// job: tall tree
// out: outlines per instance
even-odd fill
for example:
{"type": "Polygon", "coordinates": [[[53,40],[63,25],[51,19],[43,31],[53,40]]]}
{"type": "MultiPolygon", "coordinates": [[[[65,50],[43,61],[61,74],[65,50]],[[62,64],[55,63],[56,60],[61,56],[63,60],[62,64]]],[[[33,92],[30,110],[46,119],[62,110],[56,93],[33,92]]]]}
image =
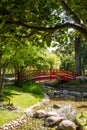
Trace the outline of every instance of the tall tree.
{"type": "Polygon", "coordinates": [[[16,51],[15,49],[14,51],[15,47],[14,45],[11,41],[11,39],[9,40],[10,39],[6,39],[8,40],[2,39],[0,43],[0,48],[1,46],[0,51],[0,64],[1,78],[0,91],[0,95],[3,95],[4,87],[4,81],[6,69],[11,59],[13,59],[14,55],[15,57],[16,51]],[[9,42],[10,40],[10,44],[9,42]]]}
{"type": "MultiPolygon", "coordinates": [[[[74,39],[75,47],[75,72],[77,76],[81,75],[81,64],[80,51],[80,36],[78,33],[76,37],[75,35],[75,41],[74,39]]],[[[78,24],[82,24],[82,21],[78,16],[70,7],[64,0],[60,0],[61,4],[64,8],[66,10],[67,14],[69,14],[74,22],[78,24]]]]}
{"type": "MultiPolygon", "coordinates": [[[[72,0],[71,1],[67,0],[66,1],[65,3],[65,0],[47,0],[49,1],[43,0],[37,0],[39,1],[33,0],[29,0],[31,1],[25,0],[8,0],[10,1],[5,0],[1,0],[0,3],[0,37],[6,37],[23,38],[27,38],[32,40],[34,38],[36,41],[37,39],[36,34],[37,34],[41,35],[43,39],[46,37],[52,39],[49,37],[53,35],[50,34],[52,34],[56,31],[60,31],[60,29],[71,28],[73,28],[77,30],[82,34],[83,34],[86,40],[87,40],[87,36],[86,17],[86,0],[83,1],[79,0],[79,5],[77,6],[76,2],[72,0]],[[65,11],[64,10],[67,12],[68,16],[74,20],[74,22],[70,20],[62,22],[61,23],[61,19],[60,14],[65,11]],[[82,7],[84,9],[83,13],[80,14],[79,11],[82,7]],[[83,20],[84,22],[81,21],[83,20]],[[69,7],[68,5],[69,3],[69,7]],[[74,10],[76,11],[73,11],[74,10]]],[[[76,58],[77,64],[76,62],[76,66],[79,66],[79,67],[76,68],[76,71],[81,66],[80,65],[78,61],[77,58],[80,58],[78,57],[76,58]]],[[[78,45],[79,46],[79,41],[78,44],[76,39],[76,44],[77,46],[74,48],[78,49],[77,48],[78,45]]],[[[80,73],[78,70],[77,75],[81,74],[80,73]]],[[[76,51],[79,52],[79,50],[76,51]]],[[[78,54],[76,55],[79,56],[78,54]]]]}

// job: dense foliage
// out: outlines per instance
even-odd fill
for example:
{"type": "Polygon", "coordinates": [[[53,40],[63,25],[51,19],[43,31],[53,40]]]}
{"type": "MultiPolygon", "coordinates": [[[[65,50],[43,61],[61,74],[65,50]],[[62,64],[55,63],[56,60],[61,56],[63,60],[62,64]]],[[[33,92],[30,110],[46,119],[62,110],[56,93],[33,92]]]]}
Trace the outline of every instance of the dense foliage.
{"type": "MultiPolygon", "coordinates": [[[[74,65],[74,51],[75,53],[75,61],[76,71],[77,75],[80,75],[79,71],[85,70],[87,66],[86,67],[86,63],[84,59],[87,59],[86,56],[86,49],[83,55],[81,57],[80,50],[80,40],[78,44],[75,41],[75,47],[74,44],[74,37],[77,36],[78,32],[80,32],[81,37],[84,42],[84,44],[85,48],[87,44],[85,40],[86,38],[87,40],[87,19],[86,14],[87,14],[86,10],[87,4],[86,0],[82,1],[80,0],[76,1],[70,0],[72,1],[66,0],[37,0],[39,1],[33,0],[1,0],[0,3],[0,78],[2,74],[1,86],[1,90],[2,90],[1,94],[3,93],[4,79],[6,71],[8,64],[11,68],[15,68],[15,72],[18,73],[18,82],[19,86],[21,86],[21,82],[19,82],[21,79],[21,73],[23,73],[26,68],[26,67],[35,68],[48,67],[52,64],[51,68],[57,65],[57,63],[54,64],[55,61],[52,58],[50,63],[49,56],[47,59],[43,54],[41,49],[44,48],[44,51],[53,41],[53,47],[57,46],[59,50],[62,45],[64,49],[64,52],[60,51],[63,49],[60,49],[59,53],[61,53],[59,58],[57,60],[61,59],[62,66],[61,68],[67,69],[72,70],[71,71],[75,68],[74,65]],[[80,66],[79,68],[80,62],[82,62],[82,69],[80,66]],[[64,54],[65,52],[68,56],[63,56],[64,54]],[[70,68],[71,63],[73,64],[72,65],[71,69],[70,68]],[[68,50],[68,53],[66,53],[66,50],[68,50]],[[71,28],[73,28],[72,32],[71,28]],[[72,49],[70,49],[71,47],[72,45],[72,49]],[[77,31],[73,30],[76,29],[77,31]],[[83,11],[78,11],[81,10],[83,11]]],[[[52,54],[51,57],[54,57],[54,54],[52,54]]],[[[57,52],[58,56],[59,57],[58,53],[57,52]]],[[[59,61],[58,62],[60,65],[59,61]]]]}

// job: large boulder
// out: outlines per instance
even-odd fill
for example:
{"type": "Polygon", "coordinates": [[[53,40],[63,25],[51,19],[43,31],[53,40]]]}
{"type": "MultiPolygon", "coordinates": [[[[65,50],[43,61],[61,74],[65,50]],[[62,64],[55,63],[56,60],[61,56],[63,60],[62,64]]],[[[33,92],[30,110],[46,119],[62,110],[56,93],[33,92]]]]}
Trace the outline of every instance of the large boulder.
{"type": "Polygon", "coordinates": [[[63,120],[65,119],[63,117],[55,116],[49,116],[51,117],[47,117],[44,122],[44,125],[47,126],[56,126],[54,125],[58,124],[63,120]]]}
{"type": "Polygon", "coordinates": [[[76,130],[77,127],[75,123],[69,120],[63,120],[59,123],[59,127],[58,125],[57,130],[76,130]]]}
{"type": "Polygon", "coordinates": [[[46,113],[45,117],[54,116],[58,116],[60,115],[56,112],[54,111],[50,111],[46,113]]]}
{"type": "Polygon", "coordinates": [[[38,110],[34,115],[35,118],[44,118],[46,114],[45,110],[38,110]]]}

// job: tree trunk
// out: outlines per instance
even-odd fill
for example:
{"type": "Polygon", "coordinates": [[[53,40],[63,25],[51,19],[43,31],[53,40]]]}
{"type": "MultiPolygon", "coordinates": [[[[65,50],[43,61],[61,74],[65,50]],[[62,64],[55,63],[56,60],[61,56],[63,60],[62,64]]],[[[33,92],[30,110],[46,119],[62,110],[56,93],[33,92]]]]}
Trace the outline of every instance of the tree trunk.
{"type": "Polygon", "coordinates": [[[4,81],[6,68],[8,64],[8,62],[7,60],[3,66],[3,71],[1,81],[0,94],[2,97],[4,94],[4,81]]]}
{"type": "Polygon", "coordinates": [[[2,76],[1,71],[1,61],[0,64],[0,80],[2,76]]]}
{"type": "Polygon", "coordinates": [[[81,64],[80,51],[80,37],[75,37],[75,70],[76,76],[80,76],[81,74],[81,64]]]}
{"type": "Polygon", "coordinates": [[[0,80],[2,75],[1,74],[1,65],[2,53],[0,51],[0,80]]]}
{"type": "Polygon", "coordinates": [[[19,70],[18,72],[17,75],[18,73],[17,83],[18,87],[22,87],[22,83],[21,72],[19,70]]]}
{"type": "Polygon", "coordinates": [[[0,95],[3,96],[4,88],[4,81],[5,73],[2,74],[1,82],[0,91],[0,95]]]}
{"type": "Polygon", "coordinates": [[[16,76],[16,84],[18,87],[22,87],[22,67],[19,67],[19,65],[17,63],[15,64],[14,65],[16,76]]]}
{"type": "MultiPolygon", "coordinates": [[[[75,38],[75,71],[77,76],[80,76],[81,74],[81,65],[80,52],[80,36],[76,37],[75,38]]],[[[67,14],[69,14],[76,24],[79,24],[80,26],[84,23],[82,21],[75,12],[75,11],[71,9],[71,7],[63,0],[61,0],[59,1],[65,10],[66,10],[67,14]]],[[[87,35],[85,31],[85,29],[87,29],[85,26],[84,29],[83,28],[85,35],[85,37],[87,37],[86,35],[87,35]]],[[[83,31],[78,30],[81,32],[83,31]]],[[[84,25],[83,24],[83,26],[84,26],[84,25]]]]}

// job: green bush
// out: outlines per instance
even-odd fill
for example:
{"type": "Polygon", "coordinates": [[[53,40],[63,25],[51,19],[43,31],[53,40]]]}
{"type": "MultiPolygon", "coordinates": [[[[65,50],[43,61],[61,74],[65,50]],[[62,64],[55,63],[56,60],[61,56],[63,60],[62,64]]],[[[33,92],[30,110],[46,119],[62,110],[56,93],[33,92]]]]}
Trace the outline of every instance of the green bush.
{"type": "Polygon", "coordinates": [[[79,79],[77,80],[81,83],[87,83],[87,79],[85,78],[81,79],[79,79]]]}
{"type": "Polygon", "coordinates": [[[78,80],[74,80],[67,82],[66,85],[80,85],[82,83],[78,80]]]}
{"type": "Polygon", "coordinates": [[[79,127],[79,129],[83,130],[87,130],[87,121],[86,123],[87,116],[87,112],[85,111],[86,112],[82,112],[77,115],[76,118],[75,123],[76,121],[76,123],[79,127]]]}
{"type": "Polygon", "coordinates": [[[28,81],[24,82],[24,83],[22,88],[24,92],[28,92],[38,94],[42,94],[42,86],[40,84],[32,82],[33,81],[28,81]]]}

